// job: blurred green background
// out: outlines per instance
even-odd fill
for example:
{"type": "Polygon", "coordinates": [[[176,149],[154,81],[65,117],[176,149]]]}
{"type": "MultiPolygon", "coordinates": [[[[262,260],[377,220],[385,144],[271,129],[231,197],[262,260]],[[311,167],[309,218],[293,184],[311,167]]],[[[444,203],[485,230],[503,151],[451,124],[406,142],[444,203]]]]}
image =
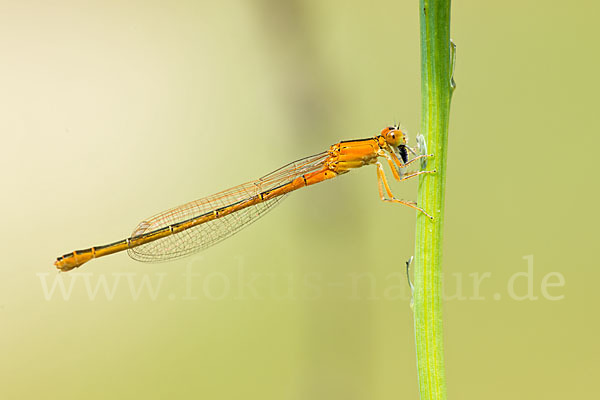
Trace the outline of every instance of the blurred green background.
{"type": "MultiPolygon", "coordinates": [[[[0,397],[4,399],[53,398],[370,399],[417,398],[413,326],[403,262],[413,254],[414,213],[407,208],[382,203],[378,198],[375,169],[369,167],[294,194],[257,224],[197,256],[165,264],[140,264],[121,254],[93,261],[73,273],[57,274],[51,262],[65,252],[126,238],[139,221],[160,211],[258,177],[290,161],[321,151],[340,140],[373,136],[386,125],[399,121],[407,128],[413,145],[420,121],[420,79],[418,2],[277,1],[276,0],[205,2],[53,2],[0,2],[0,150],[3,259],[0,268],[0,397]]],[[[451,34],[458,47],[449,144],[445,235],[445,346],[449,397],[457,399],[595,398],[600,394],[593,380],[598,372],[598,262],[595,256],[598,186],[593,164],[598,143],[598,4],[594,2],[543,2],[526,0],[498,2],[454,1],[451,34]]],[[[417,186],[412,182],[392,186],[398,196],[414,200],[417,186]]]]}

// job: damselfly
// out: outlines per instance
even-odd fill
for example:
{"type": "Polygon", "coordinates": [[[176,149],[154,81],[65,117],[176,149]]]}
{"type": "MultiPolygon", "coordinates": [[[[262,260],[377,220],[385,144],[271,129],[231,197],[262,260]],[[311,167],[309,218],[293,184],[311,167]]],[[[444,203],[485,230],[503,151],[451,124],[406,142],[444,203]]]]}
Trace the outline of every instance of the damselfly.
{"type": "Polygon", "coordinates": [[[407,137],[397,125],[383,128],[380,135],[366,139],[343,141],[333,145],[327,151],[295,161],[261,178],[163,212],[141,222],[132,233],[131,237],[109,244],[71,252],[60,257],[54,263],[59,270],[68,271],[92,259],[126,250],[133,259],[145,262],[159,262],[183,257],[207,248],[229,237],[262,216],[292,191],[330,179],[365,165],[375,164],[377,169],[378,187],[381,200],[406,205],[433,219],[414,202],[396,199],[392,194],[379,158],[387,160],[396,181],[403,181],[422,174],[431,173],[436,171],[422,171],[406,174],[406,168],[415,161],[431,156],[424,154],[419,155],[407,145],[407,137]],[[409,151],[414,157],[409,160],[409,151]]]}

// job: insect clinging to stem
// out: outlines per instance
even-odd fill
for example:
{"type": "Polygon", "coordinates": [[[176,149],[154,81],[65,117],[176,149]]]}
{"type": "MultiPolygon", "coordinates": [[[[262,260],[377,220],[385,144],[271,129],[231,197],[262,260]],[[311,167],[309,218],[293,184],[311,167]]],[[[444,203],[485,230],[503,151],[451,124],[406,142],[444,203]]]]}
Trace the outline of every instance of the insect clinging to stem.
{"type": "Polygon", "coordinates": [[[407,137],[400,127],[396,125],[384,128],[379,135],[364,139],[342,141],[331,146],[328,150],[290,163],[259,179],[242,184],[212,195],[168,210],[142,221],[128,238],[109,244],[74,251],[57,258],[54,264],[60,271],[68,271],[80,266],[89,260],[126,250],[133,259],[145,262],[158,262],[180,258],[207,248],[229,237],[256,220],[276,205],[292,191],[331,179],[357,168],[372,164],[376,166],[379,194],[382,201],[407,205],[433,220],[433,217],[415,203],[395,198],[390,189],[380,158],[386,160],[396,181],[403,181],[424,174],[433,174],[436,170],[407,173],[407,167],[418,160],[425,160],[433,155],[417,153],[407,145],[407,137]]]}

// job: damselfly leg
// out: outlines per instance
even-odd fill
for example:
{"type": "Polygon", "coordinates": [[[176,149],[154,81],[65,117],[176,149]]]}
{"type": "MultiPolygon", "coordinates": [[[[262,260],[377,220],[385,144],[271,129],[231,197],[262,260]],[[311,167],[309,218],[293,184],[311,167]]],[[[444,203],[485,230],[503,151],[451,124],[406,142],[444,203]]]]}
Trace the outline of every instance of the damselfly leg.
{"type": "MultiPolygon", "coordinates": [[[[382,164],[376,161],[378,184],[379,194],[382,201],[402,204],[419,211],[432,220],[435,219],[421,208],[417,206],[416,202],[397,199],[393,194],[388,183],[382,164]],[[388,197],[386,198],[383,191],[384,189],[388,197]]],[[[410,179],[423,174],[435,173],[437,171],[419,171],[402,176],[397,172],[393,162],[387,159],[395,179],[398,181],[402,181],[410,179]]],[[[418,159],[422,159],[431,156],[429,155],[423,155],[421,156],[417,156],[403,165],[407,165],[418,159]]]]}

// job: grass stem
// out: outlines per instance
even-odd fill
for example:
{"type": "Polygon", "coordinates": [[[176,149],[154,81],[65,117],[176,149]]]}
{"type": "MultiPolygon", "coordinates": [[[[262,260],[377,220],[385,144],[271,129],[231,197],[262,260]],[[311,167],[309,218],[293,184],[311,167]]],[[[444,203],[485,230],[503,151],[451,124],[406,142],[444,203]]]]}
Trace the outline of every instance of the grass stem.
{"type": "Polygon", "coordinates": [[[419,182],[418,203],[420,207],[436,218],[432,221],[424,215],[417,215],[414,274],[414,322],[420,395],[422,399],[446,399],[443,342],[442,303],[442,271],[441,267],[446,171],[449,112],[454,83],[452,77],[455,51],[450,39],[450,0],[420,0],[421,82],[422,102],[421,132],[424,136],[429,153],[435,156],[427,162],[427,170],[435,169],[436,173],[422,175],[419,182]]]}

